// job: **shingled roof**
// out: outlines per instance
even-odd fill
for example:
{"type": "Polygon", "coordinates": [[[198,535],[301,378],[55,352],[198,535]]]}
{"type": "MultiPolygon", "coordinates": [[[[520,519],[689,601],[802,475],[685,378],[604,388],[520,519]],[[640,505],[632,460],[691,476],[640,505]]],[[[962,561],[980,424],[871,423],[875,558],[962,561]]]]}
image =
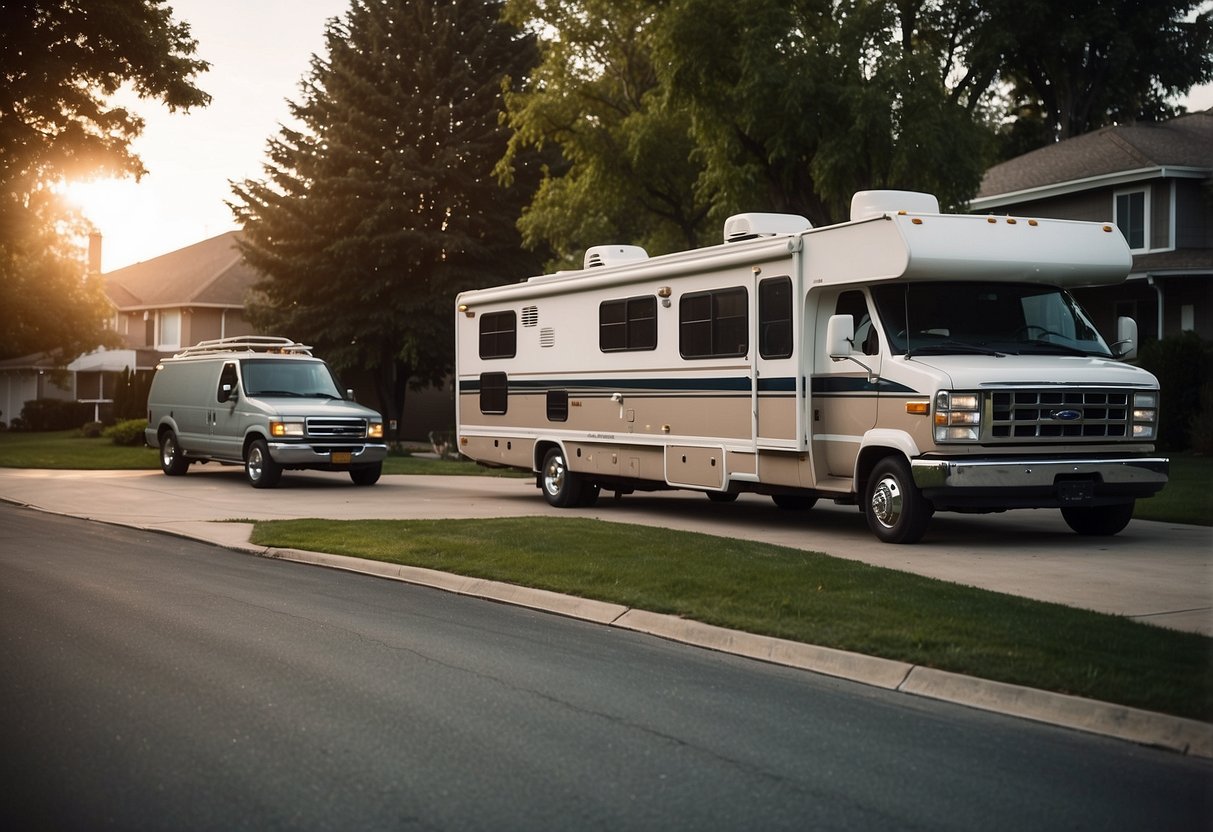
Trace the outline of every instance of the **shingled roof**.
{"type": "Polygon", "coordinates": [[[1076,186],[1084,183],[1107,184],[1107,180],[1136,176],[1143,178],[1168,174],[1191,175],[1203,172],[1204,177],[1213,174],[1213,109],[1181,116],[1159,124],[1138,124],[1108,127],[1041,148],[990,168],[983,179],[974,207],[981,208],[1010,195],[1029,196],[1061,186],[1076,186]]]}
{"type": "Polygon", "coordinates": [[[190,306],[236,307],[243,306],[246,293],[261,276],[243,260],[236,244],[241,235],[239,231],[232,231],[158,257],[107,273],[104,278],[106,294],[120,310],[190,306]]]}

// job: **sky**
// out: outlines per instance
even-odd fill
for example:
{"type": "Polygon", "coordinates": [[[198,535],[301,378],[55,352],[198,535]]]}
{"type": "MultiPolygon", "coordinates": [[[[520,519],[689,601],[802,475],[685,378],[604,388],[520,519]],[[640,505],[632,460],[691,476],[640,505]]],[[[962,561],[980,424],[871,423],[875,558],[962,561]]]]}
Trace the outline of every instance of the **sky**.
{"type": "MultiPolygon", "coordinates": [[[[326,20],[344,15],[349,0],[169,0],[177,19],[187,21],[198,44],[198,57],[211,62],[211,69],[195,82],[213,97],[211,105],[184,113],[170,113],[160,105],[131,97],[123,102],[145,118],[147,127],[132,146],[149,172],[139,180],[109,180],[70,186],[67,192],[102,234],[102,272],[107,272],[164,254],[239,227],[226,203],[232,197],[229,180],[262,179],[266,143],[289,118],[287,100],[299,100],[299,82],[309,74],[311,55],[324,53],[323,33],[326,20]]],[[[1213,108],[1213,84],[1194,90],[1185,103],[1190,111],[1213,108]]]]}

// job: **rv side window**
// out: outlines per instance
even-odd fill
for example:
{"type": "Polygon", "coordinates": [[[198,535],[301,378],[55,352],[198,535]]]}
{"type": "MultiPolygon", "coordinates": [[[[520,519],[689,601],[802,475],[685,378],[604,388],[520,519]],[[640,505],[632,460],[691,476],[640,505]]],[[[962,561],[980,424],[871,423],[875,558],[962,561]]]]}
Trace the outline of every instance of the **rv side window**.
{"type": "Polygon", "coordinates": [[[479,326],[479,354],[481,359],[513,358],[516,353],[516,313],[512,310],[507,311],[486,313],[481,316],[479,326]]]}
{"type": "Polygon", "coordinates": [[[654,350],[657,342],[656,298],[651,295],[618,300],[606,301],[600,304],[600,350],[604,352],[654,350]]]}
{"type": "Polygon", "coordinates": [[[503,414],[507,413],[508,397],[508,382],[506,373],[497,372],[481,373],[480,380],[480,409],[483,414],[503,414]]]}
{"type": "Polygon", "coordinates": [[[786,358],[792,356],[792,287],[790,277],[778,277],[762,280],[759,284],[759,351],[761,357],[767,359],[786,358]]]}
{"type": "Polygon", "coordinates": [[[748,294],[745,288],[739,287],[684,295],[680,299],[679,313],[680,329],[680,353],[683,358],[694,359],[743,356],[748,352],[748,331],[747,318],[748,294]]]}
{"type": "Polygon", "coordinates": [[[565,422],[568,418],[568,394],[567,390],[548,390],[546,396],[546,403],[547,417],[549,421],[560,422],[565,422]]]}

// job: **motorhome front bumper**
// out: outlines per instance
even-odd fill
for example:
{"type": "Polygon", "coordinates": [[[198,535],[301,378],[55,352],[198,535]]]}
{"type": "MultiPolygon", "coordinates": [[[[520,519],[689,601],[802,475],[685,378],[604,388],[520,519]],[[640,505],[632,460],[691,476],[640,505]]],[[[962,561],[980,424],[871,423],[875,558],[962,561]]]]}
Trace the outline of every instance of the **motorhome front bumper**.
{"type": "Polygon", "coordinates": [[[298,443],[269,443],[270,457],[281,466],[304,466],[312,468],[328,465],[346,466],[379,462],[387,457],[387,446],[376,444],[350,445],[313,445],[298,443]]]}
{"type": "Polygon", "coordinates": [[[915,459],[911,463],[915,485],[939,508],[985,508],[1060,507],[1070,505],[1098,505],[1154,495],[1167,484],[1170,460],[1161,457],[1103,458],[1079,458],[915,459]]]}

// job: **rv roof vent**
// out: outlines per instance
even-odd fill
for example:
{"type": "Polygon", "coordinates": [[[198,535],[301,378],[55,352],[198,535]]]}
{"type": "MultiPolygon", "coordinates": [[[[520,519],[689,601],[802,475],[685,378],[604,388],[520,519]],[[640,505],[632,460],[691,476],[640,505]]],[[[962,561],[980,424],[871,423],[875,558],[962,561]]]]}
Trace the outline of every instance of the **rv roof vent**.
{"type": "Polygon", "coordinates": [[[892,190],[871,190],[854,193],[851,205],[851,220],[856,221],[901,212],[916,214],[938,214],[940,210],[937,198],[933,195],[919,192],[892,190]]]}
{"type": "Polygon", "coordinates": [[[812,229],[809,219],[799,215],[774,213],[746,213],[731,216],[726,221],[724,227],[724,243],[735,242],[762,237],[794,234],[812,229]]]}
{"type": "Polygon", "coordinates": [[[609,266],[649,259],[646,250],[640,246],[622,245],[605,245],[592,247],[584,253],[584,269],[609,266]]]}

